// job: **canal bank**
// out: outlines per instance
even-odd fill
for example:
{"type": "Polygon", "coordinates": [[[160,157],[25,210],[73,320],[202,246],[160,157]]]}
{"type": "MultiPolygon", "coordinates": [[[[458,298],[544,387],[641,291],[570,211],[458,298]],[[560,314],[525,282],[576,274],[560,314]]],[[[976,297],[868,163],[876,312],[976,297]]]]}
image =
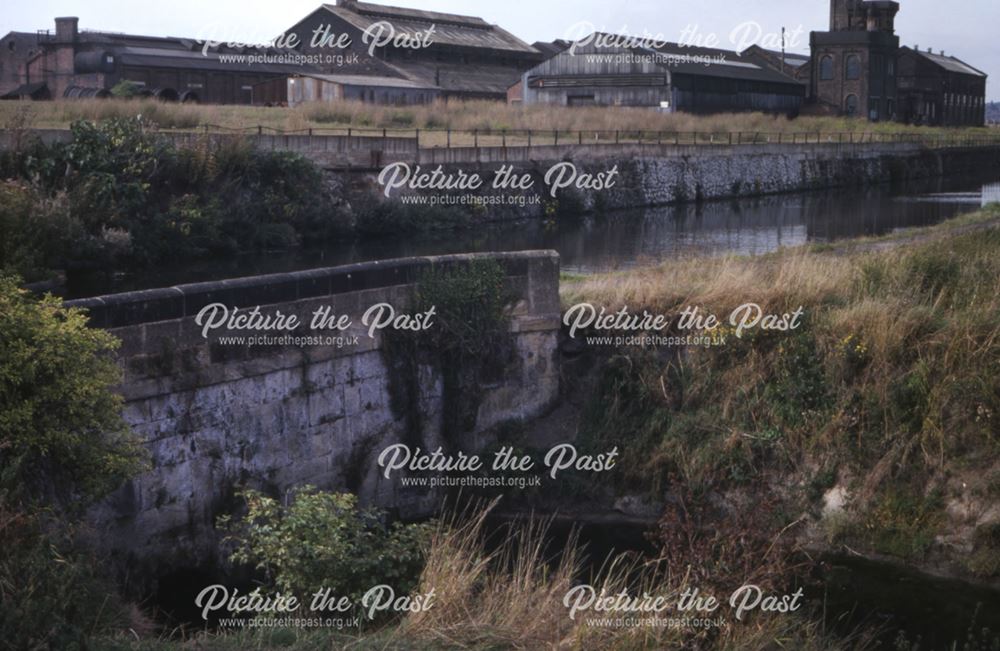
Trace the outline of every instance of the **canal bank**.
{"type": "Polygon", "coordinates": [[[400,236],[366,237],[316,243],[297,249],[256,252],[203,261],[177,261],[160,265],[155,272],[72,273],[64,290],[68,299],[208,280],[277,273],[406,257],[494,251],[556,250],[564,273],[589,274],[658,264],[665,261],[704,255],[761,255],[783,247],[828,243],[849,238],[879,236],[905,229],[930,226],[976,210],[1000,197],[1000,170],[985,170],[978,173],[856,188],[850,191],[822,190],[737,199],[685,203],[596,214],[575,213],[559,218],[490,223],[455,231],[431,231],[400,236]]]}
{"type": "Polygon", "coordinates": [[[637,144],[419,150],[417,162],[395,161],[375,171],[328,172],[340,187],[353,189],[347,197],[352,204],[368,205],[373,197],[413,212],[412,219],[440,220],[442,212],[460,210],[471,223],[535,219],[579,213],[602,212],[848,187],[853,188],[954,176],[977,175],[1000,168],[1000,146],[971,146],[935,147],[913,142],[881,143],[815,142],[809,144],[691,145],[637,144]]]}

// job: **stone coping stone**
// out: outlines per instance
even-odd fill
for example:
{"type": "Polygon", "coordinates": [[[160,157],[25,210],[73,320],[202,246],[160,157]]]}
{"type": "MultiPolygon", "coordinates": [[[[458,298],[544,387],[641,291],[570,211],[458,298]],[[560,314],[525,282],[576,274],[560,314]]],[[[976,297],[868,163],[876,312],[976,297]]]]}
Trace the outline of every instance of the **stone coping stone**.
{"type": "Polygon", "coordinates": [[[158,289],[142,290],[68,301],[65,306],[86,309],[90,315],[90,326],[108,329],[193,317],[205,306],[216,303],[240,307],[271,305],[353,292],[413,284],[425,270],[434,267],[447,269],[477,260],[494,259],[502,263],[508,276],[531,276],[533,261],[543,263],[538,269],[543,273],[554,274],[556,292],[558,285],[558,252],[549,250],[502,253],[483,253],[417,257],[366,262],[334,267],[196,283],[158,289]]]}

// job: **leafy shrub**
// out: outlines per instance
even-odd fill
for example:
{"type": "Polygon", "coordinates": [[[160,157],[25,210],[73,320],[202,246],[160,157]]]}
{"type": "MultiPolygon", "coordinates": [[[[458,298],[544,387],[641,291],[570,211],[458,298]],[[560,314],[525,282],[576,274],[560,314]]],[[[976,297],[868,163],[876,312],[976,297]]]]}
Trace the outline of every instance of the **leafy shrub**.
{"type": "Polygon", "coordinates": [[[107,355],[118,343],[109,333],[88,329],[83,312],[64,308],[56,297],[35,298],[19,287],[20,279],[0,276],[0,549],[0,647],[18,649],[88,649],[88,638],[120,623],[123,611],[112,584],[101,579],[97,560],[77,550],[69,523],[94,498],[110,490],[141,468],[142,450],[121,417],[121,399],[110,390],[119,380],[118,368],[107,355]]]}
{"type": "Polygon", "coordinates": [[[23,181],[3,191],[15,195],[0,215],[0,234],[12,234],[4,242],[23,259],[9,261],[8,247],[0,246],[0,263],[30,277],[41,275],[45,269],[61,264],[71,269],[80,267],[147,266],[170,260],[204,257],[220,253],[294,247],[305,241],[326,241],[346,234],[350,222],[336,204],[319,168],[301,156],[286,152],[258,151],[239,139],[200,143],[179,149],[158,134],[155,122],[144,116],[114,117],[100,122],[78,121],[72,124],[73,141],[65,146],[33,144],[0,160],[0,170],[5,176],[23,181]],[[122,235],[108,239],[108,232],[122,235]]]}
{"type": "Polygon", "coordinates": [[[69,244],[73,239],[82,237],[82,229],[77,221],[70,217],[65,194],[61,193],[51,197],[46,196],[27,183],[18,181],[0,181],[0,272],[18,274],[28,281],[40,280],[47,275],[47,271],[60,263],[69,244]]]}
{"type": "Polygon", "coordinates": [[[80,310],[63,308],[59,299],[50,296],[37,300],[20,288],[17,278],[1,277],[0,282],[0,492],[22,500],[58,496],[64,504],[80,505],[79,497],[100,495],[140,468],[142,451],[120,414],[122,399],[110,390],[120,379],[118,366],[106,355],[119,344],[109,333],[86,328],[86,317],[80,310]]]}
{"type": "Polygon", "coordinates": [[[224,515],[219,524],[228,533],[226,541],[236,545],[229,559],[237,563],[250,564],[263,571],[279,589],[301,595],[310,595],[321,589],[330,588],[332,593],[358,601],[363,594],[376,585],[388,584],[399,594],[409,593],[417,586],[431,529],[430,525],[385,524],[383,515],[376,510],[359,508],[356,496],[351,494],[322,492],[309,485],[295,492],[287,505],[253,490],[240,492],[248,507],[245,519],[237,522],[224,515]]]}
{"type": "Polygon", "coordinates": [[[112,96],[120,98],[129,98],[137,96],[142,88],[135,82],[123,79],[114,85],[110,91],[112,96]]]}
{"type": "Polygon", "coordinates": [[[72,126],[73,141],[65,148],[65,157],[71,171],[70,183],[73,189],[74,209],[91,229],[103,226],[125,226],[148,209],[151,195],[165,160],[173,154],[173,150],[157,135],[154,127],[139,116],[130,119],[117,118],[98,124],[85,121],[75,122],[72,126]]]}
{"type": "Polygon", "coordinates": [[[823,363],[823,359],[817,349],[816,342],[807,330],[800,330],[778,345],[771,377],[765,387],[765,394],[772,402],[775,414],[782,423],[792,427],[815,421],[819,411],[828,403],[828,388],[823,363]]]}

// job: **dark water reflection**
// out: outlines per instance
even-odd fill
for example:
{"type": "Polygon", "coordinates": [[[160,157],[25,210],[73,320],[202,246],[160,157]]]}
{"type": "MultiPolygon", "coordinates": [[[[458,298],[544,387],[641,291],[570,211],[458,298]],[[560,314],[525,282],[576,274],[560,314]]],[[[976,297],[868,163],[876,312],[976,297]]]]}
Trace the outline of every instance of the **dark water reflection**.
{"type": "Polygon", "coordinates": [[[555,249],[560,252],[565,271],[584,273],[625,268],[683,256],[731,252],[750,255],[763,254],[782,247],[868,235],[882,235],[903,228],[930,225],[977,209],[989,201],[1000,201],[1000,177],[995,173],[977,178],[944,178],[898,187],[881,186],[865,189],[846,189],[644,209],[551,224],[534,221],[483,227],[462,232],[336,243],[320,248],[288,252],[255,254],[165,268],[149,273],[71,279],[68,295],[75,297],[217,279],[272,273],[398,257],[501,250],[555,249]]]}

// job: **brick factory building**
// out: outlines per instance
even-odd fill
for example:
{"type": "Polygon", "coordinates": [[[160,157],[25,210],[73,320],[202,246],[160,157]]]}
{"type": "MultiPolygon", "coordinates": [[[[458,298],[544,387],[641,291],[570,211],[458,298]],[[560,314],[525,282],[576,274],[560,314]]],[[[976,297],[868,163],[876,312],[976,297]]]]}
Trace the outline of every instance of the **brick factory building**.
{"type": "Polygon", "coordinates": [[[106,96],[119,81],[133,82],[141,94],[168,100],[197,101],[218,104],[248,104],[252,102],[252,88],[267,79],[303,71],[300,65],[257,63],[225,59],[229,56],[244,56],[263,53],[255,48],[215,48],[205,54],[200,43],[192,39],[144,36],[94,31],[80,31],[76,17],[55,18],[55,32],[12,32],[0,39],[0,96],[9,99],[52,99],[106,96]]]}
{"type": "Polygon", "coordinates": [[[808,65],[809,97],[816,110],[834,114],[867,118],[872,121],[895,120],[922,124],[952,126],[982,126],[985,119],[986,74],[956,58],[900,47],[900,40],[895,31],[895,19],[901,5],[889,0],[831,0],[829,31],[811,33],[811,57],[808,65]]]}

